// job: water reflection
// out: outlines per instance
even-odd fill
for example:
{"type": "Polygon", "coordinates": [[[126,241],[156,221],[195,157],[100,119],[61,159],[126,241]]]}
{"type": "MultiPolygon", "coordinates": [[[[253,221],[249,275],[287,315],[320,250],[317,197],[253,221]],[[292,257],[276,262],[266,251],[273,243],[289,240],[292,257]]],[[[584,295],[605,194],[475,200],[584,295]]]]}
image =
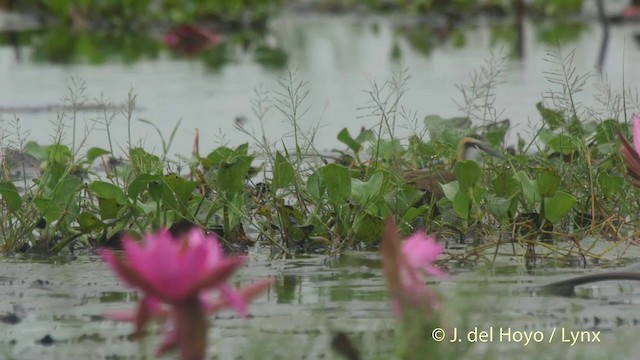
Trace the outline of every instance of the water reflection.
{"type": "MultiPolygon", "coordinates": [[[[254,348],[264,355],[266,351],[291,359],[327,356],[336,333],[344,333],[360,348],[367,359],[387,359],[392,352],[394,330],[384,283],[376,254],[354,253],[334,259],[321,257],[286,260],[270,260],[262,254],[253,254],[251,263],[234,278],[241,284],[257,277],[275,276],[277,280],[275,287],[250,306],[252,318],[246,322],[229,310],[212,318],[211,353],[217,353],[223,358],[236,358],[242,354],[249,357],[254,348]]],[[[132,329],[130,323],[118,323],[100,319],[102,313],[120,310],[130,310],[137,302],[137,294],[124,289],[97,257],[82,257],[59,265],[3,258],[0,263],[4,273],[12,275],[0,279],[0,319],[6,319],[0,328],[0,349],[16,358],[25,359],[52,358],[87,358],[97,355],[115,358],[140,356],[140,348],[128,339],[132,329]],[[30,285],[38,280],[47,282],[47,289],[30,285]]],[[[577,298],[541,296],[530,289],[536,286],[568,277],[568,269],[541,269],[528,276],[522,265],[512,264],[510,258],[500,258],[504,266],[497,266],[492,274],[475,271],[454,270],[448,280],[429,284],[442,293],[447,313],[444,318],[453,326],[506,326],[520,330],[526,329],[549,330],[560,325],[573,330],[588,329],[606,332],[607,340],[598,349],[610,349],[620,331],[634,332],[640,321],[635,315],[640,293],[637,284],[613,281],[580,287],[577,298]]],[[[150,349],[161,336],[153,335],[148,340],[150,349]]],[[[510,351],[510,344],[500,344],[499,351],[510,351]]],[[[576,275],[585,271],[572,270],[576,275]]]]}
{"type": "MultiPolygon", "coordinates": [[[[614,91],[621,89],[623,69],[626,84],[639,83],[638,69],[620,65],[640,62],[640,52],[630,48],[626,40],[638,31],[631,25],[611,26],[605,64],[601,54],[600,27],[597,23],[525,21],[515,25],[512,21],[465,24],[447,29],[444,39],[437,33],[444,31],[433,24],[387,17],[356,18],[346,15],[335,17],[286,14],[271,21],[265,34],[229,36],[228,43],[208,48],[193,57],[174,55],[161,43],[161,36],[133,34],[64,34],[65,30],[53,29],[46,33],[35,31],[18,34],[22,61],[16,60],[16,54],[10,45],[0,48],[0,109],[49,108],[51,113],[19,113],[25,131],[31,131],[30,139],[45,143],[54,131],[49,122],[56,118],[54,104],[67,95],[70,76],[77,75],[86,80],[87,98],[103,97],[122,104],[130,85],[138,95],[139,110],[133,116],[153,121],[164,134],[169,134],[178,119],[183,119],[170,151],[188,155],[192,146],[194,128],[200,128],[204,153],[222,142],[239,143],[253,139],[234,130],[234,118],[245,118],[244,129],[260,134],[261,126],[253,112],[251,100],[266,99],[267,105],[275,103],[274,91],[287,92],[278,85],[287,68],[296,68],[298,80],[305,81],[310,91],[302,106],[309,109],[300,120],[305,129],[321,120],[322,126],[315,137],[321,151],[340,146],[335,135],[346,125],[353,134],[362,126],[371,126],[378,121],[362,108],[371,100],[363,90],[371,89],[372,81],[384,81],[394,69],[406,68],[411,76],[401,105],[419,119],[431,114],[449,117],[462,115],[457,105],[461,97],[455,85],[469,83],[469,73],[478,68],[494,49],[505,48],[504,52],[522,60],[504,63],[504,82],[496,88],[496,108],[504,110],[504,116],[512,119],[513,129],[508,136],[508,143],[515,143],[518,132],[526,139],[539,118],[535,105],[543,92],[552,88],[543,75],[550,67],[546,53],[559,38],[567,44],[561,49],[566,53],[575,47],[577,73],[590,72],[597,62],[604,63],[602,70],[614,91]],[[45,59],[49,56],[65,66],[53,65],[45,59]]],[[[264,129],[268,140],[285,138],[286,144],[291,128],[273,108],[266,116],[264,129]]],[[[155,130],[134,120],[131,131],[150,150],[161,145],[155,130]]],[[[91,146],[106,147],[103,125],[99,125],[87,138],[91,146]]],[[[114,113],[113,138],[125,138],[127,130],[118,111],[114,113]]],[[[579,97],[586,103],[599,91],[591,84],[579,97]]],[[[99,115],[82,113],[79,119],[91,123],[103,121],[99,115]]],[[[13,112],[3,113],[6,128],[13,112]]],[[[400,128],[397,135],[404,136],[408,132],[400,128]]]]}

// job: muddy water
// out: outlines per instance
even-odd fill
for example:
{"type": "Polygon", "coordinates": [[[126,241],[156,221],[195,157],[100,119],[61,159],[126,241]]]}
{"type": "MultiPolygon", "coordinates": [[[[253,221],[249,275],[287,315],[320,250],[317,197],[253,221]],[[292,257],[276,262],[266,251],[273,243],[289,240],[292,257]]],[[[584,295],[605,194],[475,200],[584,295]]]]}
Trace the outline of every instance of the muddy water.
{"type": "MultiPolygon", "coordinates": [[[[504,257],[492,273],[475,270],[451,269],[449,278],[431,285],[443,295],[448,342],[456,329],[459,337],[469,337],[469,331],[493,331],[493,343],[475,343],[467,357],[482,357],[495,352],[508,353],[511,358],[600,358],[631,359],[638,350],[640,287],[636,283],[615,281],[580,287],[576,298],[541,296],[532,290],[537,286],[579,273],[604,270],[540,269],[527,273],[517,257],[504,257]],[[517,332],[535,332],[544,337],[542,343],[518,341],[517,332]],[[584,331],[583,340],[572,347],[568,331],[584,331]],[[596,343],[588,343],[586,336],[600,331],[596,343]],[[568,342],[562,341],[562,329],[568,342]],[[512,338],[503,335],[512,332],[512,338]]],[[[268,276],[277,278],[276,286],[251,305],[252,319],[240,319],[232,312],[221,313],[212,318],[209,353],[220,359],[341,359],[330,350],[331,337],[337,331],[345,331],[362,349],[364,359],[389,359],[392,353],[394,327],[388,305],[378,255],[374,253],[359,253],[338,257],[316,257],[288,260],[270,260],[262,254],[252,254],[250,264],[233,278],[239,284],[260,277],[268,276]]],[[[136,359],[146,355],[152,359],[154,349],[161,336],[151,334],[142,345],[128,340],[133,325],[103,320],[99,316],[106,312],[133,308],[137,298],[136,292],[126,290],[96,256],[84,256],[71,259],[60,258],[43,260],[8,257],[0,259],[0,312],[6,322],[0,323],[0,358],[13,359],[136,359]]]]}

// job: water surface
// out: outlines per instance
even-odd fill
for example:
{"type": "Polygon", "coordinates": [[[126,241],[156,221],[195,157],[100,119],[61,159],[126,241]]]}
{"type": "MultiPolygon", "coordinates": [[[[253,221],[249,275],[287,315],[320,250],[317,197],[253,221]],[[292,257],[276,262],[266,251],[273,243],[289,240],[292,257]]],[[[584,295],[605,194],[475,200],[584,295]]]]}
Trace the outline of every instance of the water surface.
{"type": "MultiPolygon", "coordinates": [[[[290,260],[271,260],[260,253],[253,253],[248,266],[240,271],[234,279],[238,284],[267,276],[276,278],[276,286],[251,304],[252,319],[243,320],[230,311],[211,317],[210,354],[216,354],[218,359],[249,359],[268,355],[280,359],[340,359],[330,349],[331,338],[338,330],[347,333],[361,349],[365,359],[389,359],[392,353],[394,328],[377,253],[362,252],[334,258],[320,256],[290,260]]],[[[510,357],[531,358],[536,356],[564,358],[597,358],[628,359],[640,349],[635,340],[639,334],[637,308],[640,302],[640,291],[636,283],[620,281],[607,282],[581,287],[576,298],[542,296],[533,290],[538,285],[565,278],[571,274],[602,270],[557,269],[545,268],[527,272],[521,263],[521,258],[504,256],[493,271],[451,269],[449,278],[430,284],[442,294],[444,317],[449,332],[455,327],[461,334],[477,327],[481,331],[495,330],[495,342],[474,344],[471,353],[480,356],[488,351],[496,351],[510,357]],[[552,343],[529,344],[525,348],[521,342],[498,340],[498,330],[541,331],[548,339],[552,331],[600,331],[600,343],[579,343],[571,347],[557,335],[552,343]]],[[[133,324],[104,320],[99,316],[105,312],[134,308],[138,294],[125,288],[96,256],[82,256],[72,259],[61,258],[44,260],[5,257],[0,260],[0,313],[15,313],[20,320],[16,324],[0,324],[0,354],[8,359],[126,359],[137,358],[142,354],[151,354],[161,335],[150,335],[142,347],[129,340],[133,324]],[[43,345],[41,340],[49,335],[54,344],[43,345]]]]}
{"type": "MultiPolygon", "coordinates": [[[[301,126],[307,130],[320,121],[322,125],[315,141],[321,152],[339,146],[335,135],[345,126],[355,133],[363,126],[373,126],[379,121],[379,117],[370,117],[371,109],[361,109],[369,104],[374,81],[380,86],[395,73],[404,68],[410,76],[401,106],[407,117],[421,120],[425,115],[461,116],[458,105],[464,101],[456,84],[470,84],[470,73],[478,70],[492,54],[498,57],[509,52],[503,43],[492,44],[492,23],[480,20],[463,27],[464,46],[458,47],[450,41],[435,46],[426,54],[411,46],[402,32],[393,30],[412,20],[397,16],[383,17],[374,16],[293,14],[286,13],[271,21],[271,41],[285,49],[289,56],[287,68],[280,70],[258,65],[249,54],[238,53],[236,61],[217,71],[208,70],[198,60],[176,59],[164,51],[158,59],[126,64],[114,61],[99,65],[80,64],[60,65],[32,61],[28,46],[19,61],[10,47],[0,47],[0,107],[32,106],[58,104],[68,93],[72,76],[86,81],[88,99],[101,98],[123,104],[130,88],[138,95],[132,127],[132,141],[141,142],[150,150],[160,151],[161,141],[152,127],[136,121],[139,117],[153,121],[167,137],[176,123],[182,119],[171,153],[187,154],[191,152],[195,127],[200,129],[202,153],[206,153],[222,142],[234,144],[252,140],[234,129],[234,119],[244,116],[246,129],[260,133],[261,127],[252,109],[252,100],[258,99],[255,90],[267,98],[284,89],[277,82],[287,76],[288,69],[296,69],[296,81],[305,81],[308,93],[301,110],[308,109],[300,119],[301,126]],[[401,57],[393,58],[394,45],[401,57]]],[[[502,118],[509,118],[514,126],[508,137],[512,144],[517,135],[530,136],[539,119],[535,105],[548,90],[561,90],[547,81],[544,73],[554,69],[547,54],[553,47],[540,41],[540,25],[527,22],[524,27],[525,40],[523,60],[510,59],[504,63],[502,82],[495,90],[495,106],[502,118]]],[[[633,90],[640,81],[640,72],[635,64],[640,63],[640,49],[632,39],[640,30],[640,24],[628,24],[612,27],[602,78],[595,71],[602,34],[600,26],[591,20],[575,40],[562,45],[560,52],[563,56],[575,49],[574,63],[578,73],[593,73],[584,91],[575,99],[599,112],[602,108],[594,99],[599,87],[605,80],[614,92],[622,94],[623,84],[633,90]]],[[[21,113],[16,114],[24,131],[30,131],[30,139],[48,143],[54,132],[55,113],[21,113]]],[[[266,118],[264,129],[269,140],[278,141],[293,129],[274,108],[266,118]]],[[[117,113],[111,129],[112,135],[123,148],[127,145],[127,126],[123,116],[117,113]]],[[[107,143],[103,124],[98,124],[88,138],[88,145],[105,147],[107,143]]],[[[82,135],[85,121],[104,120],[102,115],[93,113],[80,116],[78,133],[82,135]]],[[[16,133],[7,123],[15,116],[4,112],[5,127],[16,133]]],[[[398,132],[408,134],[400,128],[408,123],[400,117],[397,122],[398,132]]]]}

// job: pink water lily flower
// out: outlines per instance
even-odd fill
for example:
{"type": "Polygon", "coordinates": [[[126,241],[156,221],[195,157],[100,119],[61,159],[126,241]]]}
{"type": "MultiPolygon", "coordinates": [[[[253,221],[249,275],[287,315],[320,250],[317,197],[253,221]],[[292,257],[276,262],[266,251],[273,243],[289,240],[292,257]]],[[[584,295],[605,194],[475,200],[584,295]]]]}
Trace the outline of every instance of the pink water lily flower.
{"type": "Polygon", "coordinates": [[[632,120],[633,122],[633,141],[634,145],[632,146],[619,130],[618,132],[618,136],[622,144],[620,151],[627,166],[628,175],[633,178],[630,182],[633,185],[640,188],[640,117],[634,113],[632,120]]]}
{"type": "Polygon", "coordinates": [[[207,314],[230,306],[243,316],[247,316],[247,301],[261,293],[271,285],[271,281],[261,281],[240,290],[235,289],[227,283],[228,278],[245,263],[244,257],[225,257],[216,237],[205,235],[201,229],[197,228],[189,232],[187,236],[176,240],[166,229],[154,234],[147,234],[141,244],[129,237],[123,238],[124,255],[120,258],[112,251],[102,249],[100,253],[104,260],[126,284],[141,291],[143,296],[134,313],[117,313],[106,316],[116,320],[134,321],[136,326],[136,334],[141,334],[149,321],[153,319],[162,321],[169,320],[167,335],[158,352],[163,352],[179,346],[183,359],[196,360],[204,358],[206,346],[207,322],[207,314]],[[220,296],[219,300],[212,297],[213,290],[217,290],[220,296]]]}
{"type": "Polygon", "coordinates": [[[425,283],[428,276],[446,277],[446,274],[432,264],[443,251],[443,246],[435,241],[435,239],[420,233],[416,233],[409,237],[406,241],[402,242],[400,238],[394,221],[390,217],[387,221],[382,241],[381,250],[382,255],[383,271],[387,281],[387,286],[392,299],[392,308],[395,315],[400,316],[406,307],[416,308],[424,311],[426,316],[439,307],[439,300],[436,293],[427,287],[425,283]]]}

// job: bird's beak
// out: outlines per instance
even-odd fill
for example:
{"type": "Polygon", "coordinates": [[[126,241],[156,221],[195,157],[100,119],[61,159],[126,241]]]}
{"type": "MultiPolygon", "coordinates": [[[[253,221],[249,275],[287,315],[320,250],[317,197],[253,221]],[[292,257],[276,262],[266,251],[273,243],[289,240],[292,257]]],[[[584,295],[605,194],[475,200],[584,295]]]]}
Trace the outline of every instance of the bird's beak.
{"type": "Polygon", "coordinates": [[[465,159],[467,154],[466,152],[469,147],[474,147],[479,150],[485,153],[498,159],[504,160],[505,158],[504,154],[492,148],[487,144],[483,141],[472,137],[466,137],[462,140],[463,146],[461,150],[462,159],[465,159]]]}
{"type": "Polygon", "coordinates": [[[484,152],[498,159],[502,160],[506,159],[506,158],[503,153],[500,152],[490,147],[486,144],[480,141],[477,145],[479,149],[480,149],[484,152]]]}

